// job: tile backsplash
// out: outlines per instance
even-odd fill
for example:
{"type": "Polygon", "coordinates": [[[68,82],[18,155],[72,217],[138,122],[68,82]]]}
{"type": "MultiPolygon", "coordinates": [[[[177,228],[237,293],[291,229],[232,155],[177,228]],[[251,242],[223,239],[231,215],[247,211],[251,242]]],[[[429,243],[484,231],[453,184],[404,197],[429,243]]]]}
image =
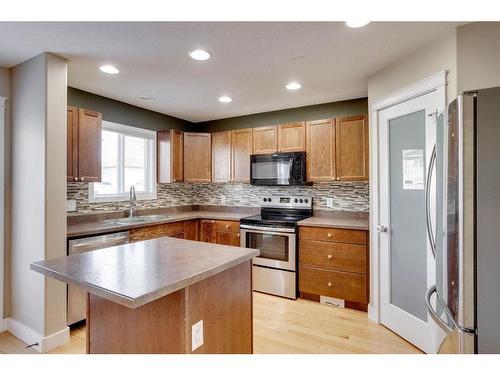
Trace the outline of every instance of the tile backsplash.
{"type": "MultiPolygon", "coordinates": [[[[319,208],[327,208],[326,198],[333,198],[332,210],[340,210],[369,212],[369,184],[365,182],[335,182],[316,184],[309,186],[275,187],[264,187],[238,183],[185,183],[157,184],[157,200],[142,200],[137,202],[137,208],[156,208],[191,205],[245,206],[250,207],[258,206],[258,197],[264,195],[277,195],[281,194],[298,195],[309,195],[313,197],[314,207],[319,208]]],[[[88,203],[88,183],[67,183],[67,199],[76,199],[76,211],[67,213],[70,215],[80,215],[124,210],[128,208],[128,201],[101,203],[88,203]]]]}

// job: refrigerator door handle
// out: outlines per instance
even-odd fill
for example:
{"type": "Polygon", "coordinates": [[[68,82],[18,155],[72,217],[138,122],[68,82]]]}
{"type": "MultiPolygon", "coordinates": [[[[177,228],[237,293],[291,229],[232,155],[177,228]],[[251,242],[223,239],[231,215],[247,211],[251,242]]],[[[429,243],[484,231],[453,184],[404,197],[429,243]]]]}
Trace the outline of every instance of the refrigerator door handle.
{"type": "MultiPolygon", "coordinates": [[[[448,324],[442,320],[438,314],[433,308],[431,304],[431,298],[434,293],[436,293],[436,302],[440,302],[447,316],[448,315],[447,308],[441,301],[437,292],[436,285],[432,285],[426,292],[425,301],[426,307],[428,312],[432,318],[441,329],[449,336],[454,330],[448,326],[448,324]]],[[[448,316],[453,323],[455,326],[454,320],[448,316]]]]}
{"type": "Polygon", "coordinates": [[[436,244],[433,231],[431,219],[430,204],[430,192],[431,182],[434,166],[436,159],[436,145],[434,145],[428,169],[425,190],[425,201],[426,221],[427,233],[431,247],[432,252],[435,259],[436,253],[436,244]]]}

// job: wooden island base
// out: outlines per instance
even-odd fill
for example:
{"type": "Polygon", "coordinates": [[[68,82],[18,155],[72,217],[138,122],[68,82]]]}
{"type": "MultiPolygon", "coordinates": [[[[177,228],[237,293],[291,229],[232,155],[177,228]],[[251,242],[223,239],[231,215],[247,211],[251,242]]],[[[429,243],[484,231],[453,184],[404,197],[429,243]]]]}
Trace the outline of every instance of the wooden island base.
{"type": "Polygon", "coordinates": [[[87,307],[87,354],[116,353],[126,354],[130,353],[167,354],[193,353],[232,354],[251,354],[253,343],[252,320],[252,295],[251,264],[250,260],[185,288],[133,309],[89,293],[87,307]],[[203,345],[192,351],[192,326],[203,319],[203,345]]]}

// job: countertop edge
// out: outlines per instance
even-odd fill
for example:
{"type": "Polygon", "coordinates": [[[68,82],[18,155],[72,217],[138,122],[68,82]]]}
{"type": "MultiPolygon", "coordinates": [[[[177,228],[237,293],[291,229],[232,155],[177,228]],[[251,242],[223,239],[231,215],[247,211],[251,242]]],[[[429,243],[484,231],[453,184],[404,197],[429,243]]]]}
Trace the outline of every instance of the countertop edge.
{"type": "Polygon", "coordinates": [[[88,292],[124,306],[130,308],[134,309],[182,289],[186,288],[196,283],[204,280],[212,276],[225,271],[238,265],[250,260],[261,253],[259,250],[251,249],[247,249],[251,252],[236,259],[214,267],[202,272],[202,273],[194,275],[155,291],[150,292],[142,296],[135,298],[127,296],[83,282],[68,277],[60,273],[42,266],[34,262],[30,264],[30,269],[43,275],[48,276],[65,283],[78,286],[84,289],[88,292]]]}

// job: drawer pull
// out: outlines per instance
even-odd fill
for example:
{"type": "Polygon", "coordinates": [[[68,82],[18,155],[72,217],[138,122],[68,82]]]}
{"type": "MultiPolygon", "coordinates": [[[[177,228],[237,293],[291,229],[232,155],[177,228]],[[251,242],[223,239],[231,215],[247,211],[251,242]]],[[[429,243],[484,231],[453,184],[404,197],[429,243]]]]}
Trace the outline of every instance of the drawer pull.
{"type": "Polygon", "coordinates": [[[327,258],[328,256],[328,259],[332,259],[333,257],[333,255],[332,254],[328,254],[327,258]]]}
{"type": "Polygon", "coordinates": [[[327,285],[329,286],[327,287],[332,287],[332,283],[330,282],[329,281],[327,285]]]}
{"type": "Polygon", "coordinates": [[[333,234],[329,233],[327,234],[328,238],[331,238],[333,236],[331,235],[333,234]]]}

